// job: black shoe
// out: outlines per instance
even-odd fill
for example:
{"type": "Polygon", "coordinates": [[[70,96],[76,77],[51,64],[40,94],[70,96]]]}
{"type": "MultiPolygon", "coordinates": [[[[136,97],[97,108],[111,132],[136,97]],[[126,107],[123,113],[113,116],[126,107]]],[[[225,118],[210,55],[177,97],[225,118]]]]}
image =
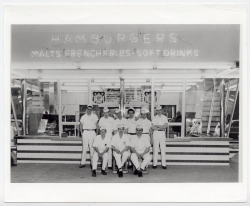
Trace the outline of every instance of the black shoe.
{"type": "Polygon", "coordinates": [[[82,164],[81,165],[80,163],[79,168],[84,168],[86,166],[82,164]]]}
{"type": "Polygon", "coordinates": [[[119,171],[118,175],[119,177],[123,177],[123,171],[119,171]]]}
{"type": "Polygon", "coordinates": [[[158,167],[156,166],[151,167],[154,169],[155,169],[158,167]]]}
{"type": "Polygon", "coordinates": [[[162,169],[167,169],[167,167],[166,166],[162,166],[162,169]]]}
{"type": "Polygon", "coordinates": [[[100,172],[104,175],[107,175],[107,172],[104,170],[103,170],[100,172]]]}
{"type": "Polygon", "coordinates": [[[143,177],[142,172],[140,171],[138,171],[138,177],[143,177]]]}
{"type": "Polygon", "coordinates": [[[109,170],[113,170],[113,168],[112,167],[108,167],[109,170]]]}
{"type": "Polygon", "coordinates": [[[140,172],[136,169],[133,174],[136,175],[140,174],[138,173],[140,172]]]}
{"type": "Polygon", "coordinates": [[[93,170],[92,173],[92,177],[96,177],[96,170],[93,170]]]}

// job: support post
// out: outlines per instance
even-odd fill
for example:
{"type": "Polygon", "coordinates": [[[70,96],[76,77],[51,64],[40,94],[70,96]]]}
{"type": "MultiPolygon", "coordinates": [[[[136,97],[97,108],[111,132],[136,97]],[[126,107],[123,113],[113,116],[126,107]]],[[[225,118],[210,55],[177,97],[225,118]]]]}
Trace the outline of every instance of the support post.
{"type": "Polygon", "coordinates": [[[151,82],[151,122],[153,120],[154,114],[154,109],[155,97],[154,92],[155,94],[154,80],[152,77],[151,82]]]}
{"type": "Polygon", "coordinates": [[[22,127],[23,135],[26,135],[27,130],[26,125],[26,111],[27,107],[26,109],[27,103],[27,88],[26,81],[27,80],[23,79],[21,81],[21,90],[22,106],[22,127]]]}
{"type": "Polygon", "coordinates": [[[11,95],[11,101],[12,109],[14,117],[16,127],[18,136],[20,136],[20,132],[18,123],[17,122],[16,110],[15,107],[12,94],[11,95]]]}
{"type": "Polygon", "coordinates": [[[239,80],[238,80],[236,92],[234,101],[233,106],[233,110],[231,115],[228,129],[227,133],[227,137],[229,137],[230,132],[231,128],[231,126],[233,119],[235,109],[238,96],[239,90],[239,80]]]}
{"type": "Polygon", "coordinates": [[[186,94],[185,96],[186,92],[186,79],[183,79],[182,95],[182,118],[181,133],[181,137],[185,137],[185,120],[186,122],[185,118],[186,120],[185,116],[186,110],[185,106],[186,106],[185,98],[186,94]]]}
{"type": "Polygon", "coordinates": [[[62,122],[62,103],[61,99],[62,101],[61,94],[61,81],[59,80],[57,80],[58,96],[58,115],[59,131],[59,137],[61,137],[63,131],[62,122]]]}
{"type": "Polygon", "coordinates": [[[124,83],[125,85],[124,80],[123,78],[120,78],[120,108],[122,116],[124,116],[125,110],[125,106],[124,108],[125,104],[124,106],[125,98],[125,87],[124,83]]]}
{"type": "Polygon", "coordinates": [[[91,97],[92,97],[91,90],[91,79],[88,79],[88,104],[92,104],[91,97]]]}
{"type": "Polygon", "coordinates": [[[221,115],[220,124],[220,129],[221,137],[225,137],[225,81],[226,80],[222,79],[220,87],[220,101],[221,113],[220,117],[221,115]]]}

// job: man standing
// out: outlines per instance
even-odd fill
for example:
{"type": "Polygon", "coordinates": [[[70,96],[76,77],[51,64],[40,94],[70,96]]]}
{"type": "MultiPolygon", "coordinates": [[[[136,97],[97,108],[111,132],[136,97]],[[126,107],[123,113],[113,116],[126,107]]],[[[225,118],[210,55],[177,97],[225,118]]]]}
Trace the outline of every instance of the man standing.
{"type": "Polygon", "coordinates": [[[150,150],[150,143],[148,137],[142,134],[143,132],[143,128],[141,125],[137,125],[136,127],[136,131],[137,135],[131,139],[131,141],[130,145],[132,154],[131,155],[131,160],[136,169],[134,173],[136,175],[138,175],[138,177],[142,177],[142,172],[149,163],[151,161],[150,150]],[[141,158],[142,162],[140,163],[139,159],[140,160],[141,158]]]}
{"type": "Polygon", "coordinates": [[[125,134],[124,133],[124,129],[125,131],[124,125],[118,125],[118,133],[117,133],[112,137],[111,146],[115,160],[116,160],[116,164],[118,168],[117,172],[119,177],[123,177],[123,173],[122,168],[124,164],[127,160],[130,154],[129,149],[130,140],[128,136],[125,134]]]}
{"type": "Polygon", "coordinates": [[[92,159],[92,176],[95,177],[96,177],[96,171],[98,162],[98,158],[102,160],[102,168],[101,172],[103,175],[107,175],[106,171],[105,170],[107,165],[108,159],[108,152],[110,149],[110,140],[106,135],[107,131],[105,127],[101,127],[100,130],[101,135],[96,136],[93,143],[93,147],[94,151],[92,159]]]}
{"type": "Polygon", "coordinates": [[[127,128],[127,119],[126,119],[122,116],[121,111],[120,109],[116,109],[115,112],[115,113],[117,116],[117,117],[114,122],[114,129],[115,135],[118,131],[118,125],[123,125],[125,129],[124,131],[126,134],[126,131],[125,131],[127,128]]]}
{"type": "Polygon", "coordinates": [[[152,131],[151,126],[152,128],[152,123],[147,117],[148,110],[144,109],[142,109],[141,112],[141,118],[138,120],[136,122],[137,125],[142,125],[143,129],[143,135],[144,133],[146,137],[147,136],[151,144],[152,141],[153,143],[152,138],[152,131]]]}
{"type": "Polygon", "coordinates": [[[89,104],[87,107],[86,114],[83,115],[80,120],[80,131],[82,131],[82,153],[81,162],[79,167],[81,168],[85,167],[86,157],[87,149],[89,146],[90,154],[90,159],[92,159],[93,151],[93,146],[92,148],[93,141],[96,136],[96,130],[97,126],[98,118],[95,114],[92,113],[93,107],[93,106],[89,104]]]}
{"type": "MultiPolygon", "coordinates": [[[[114,121],[113,117],[110,117],[109,115],[109,111],[108,107],[105,107],[103,111],[104,116],[100,118],[98,126],[101,127],[105,127],[107,131],[106,132],[106,137],[111,141],[113,131],[114,127],[114,121]]],[[[108,167],[111,168],[112,168],[112,152],[113,151],[109,150],[109,154],[108,167]]]]}
{"type": "Polygon", "coordinates": [[[161,154],[162,166],[163,169],[167,169],[166,164],[166,158],[165,154],[166,148],[166,130],[168,122],[168,120],[166,116],[162,114],[162,107],[157,105],[156,110],[157,115],[153,118],[152,125],[152,129],[154,130],[153,135],[153,169],[156,169],[157,167],[157,159],[159,148],[160,145],[161,154]]]}
{"type": "Polygon", "coordinates": [[[135,112],[135,111],[131,106],[128,110],[128,114],[127,125],[128,129],[127,133],[129,134],[131,138],[136,135],[136,121],[134,116],[135,112]]]}

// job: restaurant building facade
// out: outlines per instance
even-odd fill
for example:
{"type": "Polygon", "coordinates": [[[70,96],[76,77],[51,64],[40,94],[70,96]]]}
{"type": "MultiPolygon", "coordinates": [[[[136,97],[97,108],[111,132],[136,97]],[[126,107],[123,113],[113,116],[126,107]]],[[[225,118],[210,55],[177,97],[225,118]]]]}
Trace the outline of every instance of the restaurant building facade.
{"type": "Polygon", "coordinates": [[[82,144],[79,123],[81,117],[84,113],[88,104],[94,104],[94,112],[98,117],[102,117],[104,107],[108,107],[110,111],[110,116],[116,118],[114,111],[118,108],[122,111],[123,116],[126,117],[128,108],[134,107],[136,118],[140,119],[140,112],[143,107],[149,111],[148,119],[152,119],[155,114],[155,105],[162,105],[163,113],[169,120],[166,136],[166,160],[168,165],[229,165],[229,159],[238,151],[237,147],[239,140],[239,123],[240,63],[239,59],[240,49],[240,25],[234,25],[110,25],[11,25],[11,113],[12,129],[15,136],[17,163],[70,163],[80,164],[82,144]],[[177,114],[181,114],[180,122],[172,121],[177,114]]]}

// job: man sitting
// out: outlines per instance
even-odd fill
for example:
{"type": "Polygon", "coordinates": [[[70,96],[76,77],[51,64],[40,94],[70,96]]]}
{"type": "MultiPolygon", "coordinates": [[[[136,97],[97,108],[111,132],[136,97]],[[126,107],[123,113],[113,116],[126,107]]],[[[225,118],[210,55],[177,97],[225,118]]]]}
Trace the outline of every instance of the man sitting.
{"type": "Polygon", "coordinates": [[[96,177],[96,172],[98,160],[99,158],[102,159],[102,168],[101,172],[103,175],[107,175],[106,171],[105,171],[108,161],[108,153],[110,146],[110,138],[106,137],[106,133],[107,131],[105,127],[101,127],[100,130],[100,135],[96,136],[93,143],[93,147],[94,151],[92,159],[92,176],[95,177],[96,177]]]}
{"type": "Polygon", "coordinates": [[[131,155],[131,160],[136,169],[134,173],[136,175],[138,175],[138,177],[142,177],[142,172],[149,163],[151,161],[150,150],[150,143],[149,139],[146,135],[142,134],[143,132],[143,128],[141,125],[137,125],[136,128],[136,136],[133,136],[135,137],[131,139],[131,141],[130,145],[132,154],[131,155]],[[139,159],[140,160],[141,158],[142,162],[140,163],[139,159]]]}
{"type": "Polygon", "coordinates": [[[119,125],[117,126],[118,132],[112,138],[111,143],[111,147],[113,150],[113,154],[118,168],[117,172],[119,177],[123,177],[123,173],[122,168],[124,164],[127,160],[130,154],[129,149],[129,147],[130,139],[128,135],[124,134],[125,126],[123,125],[119,125]]]}

